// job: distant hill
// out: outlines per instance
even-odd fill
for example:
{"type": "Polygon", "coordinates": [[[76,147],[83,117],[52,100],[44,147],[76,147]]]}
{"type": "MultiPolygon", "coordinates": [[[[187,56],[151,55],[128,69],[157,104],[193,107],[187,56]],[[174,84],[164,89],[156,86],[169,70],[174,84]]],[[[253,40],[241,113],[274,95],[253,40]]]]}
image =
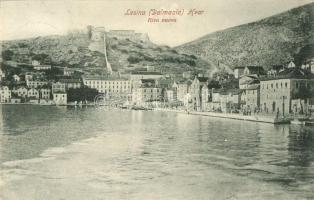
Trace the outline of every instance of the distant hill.
{"type": "MultiPolygon", "coordinates": [[[[40,37],[20,40],[8,41],[2,41],[2,51],[9,50],[13,52],[12,60],[23,63],[30,63],[30,59],[41,58],[44,63],[77,68],[81,69],[87,74],[103,74],[105,67],[105,58],[104,54],[96,51],[91,51],[88,47],[90,43],[88,33],[84,31],[77,31],[64,35],[60,35],[40,37]]],[[[120,40],[112,34],[106,38],[108,59],[111,64],[113,71],[118,71],[122,73],[127,73],[144,67],[147,65],[154,66],[156,70],[168,73],[182,74],[182,72],[190,70],[195,71],[210,69],[211,66],[205,61],[193,55],[188,55],[180,53],[173,49],[167,46],[159,46],[149,41],[139,41],[126,38],[120,40]]]]}
{"type": "Polygon", "coordinates": [[[297,65],[302,63],[306,58],[314,56],[314,2],[297,8],[292,9],[286,12],[263,19],[259,21],[230,28],[212,33],[202,37],[196,40],[179,46],[175,48],[179,52],[189,54],[194,54],[206,60],[211,63],[215,63],[219,62],[231,67],[247,65],[261,65],[268,68],[272,65],[283,64],[295,59],[297,65]]]}

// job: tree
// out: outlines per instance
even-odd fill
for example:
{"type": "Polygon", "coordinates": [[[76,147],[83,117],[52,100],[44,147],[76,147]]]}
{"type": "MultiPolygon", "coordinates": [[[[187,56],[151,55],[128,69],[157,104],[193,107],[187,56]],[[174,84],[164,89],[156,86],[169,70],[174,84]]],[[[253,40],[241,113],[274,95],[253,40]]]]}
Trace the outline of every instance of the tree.
{"type": "Polygon", "coordinates": [[[12,60],[12,55],[13,57],[14,53],[12,50],[4,50],[3,52],[2,50],[2,55],[1,55],[3,60],[12,60]]]}
{"type": "Polygon", "coordinates": [[[92,89],[87,87],[82,87],[84,88],[80,88],[72,89],[74,88],[69,89],[67,95],[68,93],[68,101],[72,102],[75,101],[94,101],[94,98],[99,94],[97,90],[96,89],[92,89]]]}
{"type": "Polygon", "coordinates": [[[314,91],[309,90],[311,89],[307,87],[303,84],[301,84],[299,90],[296,92],[295,97],[296,99],[300,99],[305,100],[309,98],[314,97],[314,94],[312,92],[314,91]]]}
{"type": "Polygon", "coordinates": [[[62,75],[63,73],[61,70],[61,69],[54,67],[53,66],[50,70],[46,70],[45,72],[48,80],[56,80],[58,75],[62,75]]]}
{"type": "Polygon", "coordinates": [[[128,59],[127,59],[130,64],[135,64],[140,62],[141,60],[141,58],[134,56],[129,56],[128,59]]]}
{"type": "Polygon", "coordinates": [[[215,88],[213,89],[217,89],[221,88],[221,86],[218,81],[212,80],[211,80],[208,85],[209,90],[210,89],[215,88]]]}
{"type": "Polygon", "coordinates": [[[38,54],[34,55],[32,59],[35,60],[37,60],[41,62],[39,63],[51,64],[51,59],[49,55],[42,53],[40,54],[38,54]]]}

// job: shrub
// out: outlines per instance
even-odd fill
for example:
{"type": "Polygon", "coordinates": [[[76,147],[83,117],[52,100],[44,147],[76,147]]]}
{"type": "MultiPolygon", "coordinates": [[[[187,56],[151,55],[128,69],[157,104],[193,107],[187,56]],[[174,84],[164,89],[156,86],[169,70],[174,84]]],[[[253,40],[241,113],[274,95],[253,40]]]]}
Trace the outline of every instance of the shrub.
{"type": "Polygon", "coordinates": [[[2,50],[2,55],[1,55],[3,60],[12,60],[12,58],[14,54],[14,52],[10,50],[4,50],[3,52],[2,50]]]}
{"type": "Polygon", "coordinates": [[[132,64],[139,63],[142,59],[139,57],[133,56],[129,56],[127,60],[128,60],[128,62],[132,64]]]}

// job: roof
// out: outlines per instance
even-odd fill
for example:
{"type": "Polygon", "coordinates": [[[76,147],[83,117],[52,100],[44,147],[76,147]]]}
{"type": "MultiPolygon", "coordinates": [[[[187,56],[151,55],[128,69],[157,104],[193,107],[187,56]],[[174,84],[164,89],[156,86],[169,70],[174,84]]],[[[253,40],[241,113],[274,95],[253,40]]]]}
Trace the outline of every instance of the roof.
{"type": "Polygon", "coordinates": [[[204,82],[208,81],[209,78],[207,77],[196,77],[200,82],[204,82]]]}
{"type": "Polygon", "coordinates": [[[181,79],[175,82],[178,84],[185,84],[190,85],[192,82],[192,80],[188,79],[181,79]]]}
{"type": "Polygon", "coordinates": [[[50,89],[50,86],[48,85],[44,85],[38,88],[42,89],[50,89]]]}
{"type": "Polygon", "coordinates": [[[273,80],[280,79],[314,79],[314,74],[304,69],[297,67],[293,67],[295,68],[287,68],[284,70],[278,73],[278,75],[274,77],[267,77],[262,79],[261,81],[273,80]]]}
{"type": "Polygon", "coordinates": [[[111,77],[107,76],[109,77],[103,76],[99,76],[95,77],[83,77],[84,80],[97,80],[95,81],[100,80],[109,80],[116,81],[114,80],[119,81],[124,80],[128,80],[127,78],[121,77],[111,77]]]}
{"type": "Polygon", "coordinates": [[[59,82],[64,83],[81,83],[80,79],[60,79],[59,82]]]}
{"type": "Polygon", "coordinates": [[[234,67],[234,69],[244,69],[246,67],[242,66],[238,66],[234,67]]]}
{"type": "Polygon", "coordinates": [[[162,73],[158,72],[143,71],[134,71],[130,73],[132,74],[130,75],[164,75],[162,73]]]}
{"type": "Polygon", "coordinates": [[[174,80],[169,78],[160,78],[162,79],[158,79],[158,84],[161,86],[167,87],[171,86],[174,82],[174,80]]]}
{"type": "Polygon", "coordinates": [[[222,95],[230,95],[228,94],[236,95],[241,94],[243,90],[239,89],[217,89],[219,90],[214,90],[214,93],[218,93],[222,95]]]}
{"type": "Polygon", "coordinates": [[[48,83],[48,80],[42,80],[38,79],[36,80],[26,80],[26,82],[43,82],[48,83]]]}
{"type": "Polygon", "coordinates": [[[257,79],[251,79],[249,80],[244,81],[246,82],[241,83],[241,85],[246,84],[257,84],[261,82],[257,79]]]}
{"type": "Polygon", "coordinates": [[[284,66],[282,65],[272,65],[272,70],[274,70],[278,71],[284,68],[284,66]]]}
{"type": "Polygon", "coordinates": [[[19,86],[16,90],[22,89],[26,89],[26,90],[28,89],[24,86],[19,86]]]}
{"type": "Polygon", "coordinates": [[[155,84],[155,80],[153,79],[141,79],[141,82],[144,83],[151,83],[155,84]]]}
{"type": "Polygon", "coordinates": [[[249,69],[247,70],[249,70],[251,74],[266,74],[266,73],[265,69],[261,66],[247,66],[245,67],[249,69]]]}
{"type": "Polygon", "coordinates": [[[246,90],[256,90],[260,88],[260,85],[251,85],[247,87],[246,90]]]}

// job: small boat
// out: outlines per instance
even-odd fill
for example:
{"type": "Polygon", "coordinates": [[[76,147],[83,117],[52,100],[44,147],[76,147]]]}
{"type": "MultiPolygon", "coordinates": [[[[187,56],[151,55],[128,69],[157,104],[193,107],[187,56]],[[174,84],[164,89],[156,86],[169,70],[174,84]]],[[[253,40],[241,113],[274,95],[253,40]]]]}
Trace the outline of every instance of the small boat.
{"type": "Polygon", "coordinates": [[[305,121],[305,125],[308,126],[314,126],[314,121],[305,121]]]}
{"type": "Polygon", "coordinates": [[[150,110],[154,110],[151,108],[140,106],[134,106],[133,108],[132,106],[132,110],[143,110],[147,111],[150,110]]]}
{"type": "Polygon", "coordinates": [[[146,108],[144,107],[132,107],[132,110],[146,110],[146,108]]]}
{"type": "Polygon", "coordinates": [[[295,120],[291,120],[291,124],[298,125],[305,125],[305,121],[297,119],[293,119],[295,120]]]}

